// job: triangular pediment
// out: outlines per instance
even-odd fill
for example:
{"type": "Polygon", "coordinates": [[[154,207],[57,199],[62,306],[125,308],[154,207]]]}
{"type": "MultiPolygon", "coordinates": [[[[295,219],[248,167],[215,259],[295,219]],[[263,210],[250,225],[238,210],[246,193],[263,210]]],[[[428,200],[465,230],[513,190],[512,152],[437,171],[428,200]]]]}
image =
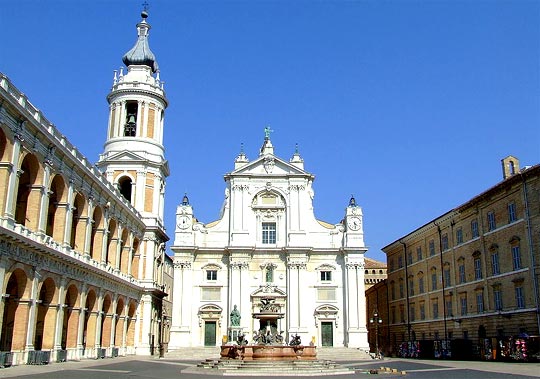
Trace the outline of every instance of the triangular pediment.
{"type": "Polygon", "coordinates": [[[132,162],[139,161],[147,161],[147,159],[142,157],[139,155],[131,151],[126,150],[115,153],[111,154],[113,155],[108,156],[103,160],[108,161],[128,161],[132,162]]]}
{"type": "Polygon", "coordinates": [[[285,161],[278,157],[272,154],[266,154],[268,155],[261,156],[255,160],[246,164],[231,172],[228,176],[245,175],[263,176],[284,175],[292,175],[311,176],[311,174],[297,167],[293,164],[285,161]]]}

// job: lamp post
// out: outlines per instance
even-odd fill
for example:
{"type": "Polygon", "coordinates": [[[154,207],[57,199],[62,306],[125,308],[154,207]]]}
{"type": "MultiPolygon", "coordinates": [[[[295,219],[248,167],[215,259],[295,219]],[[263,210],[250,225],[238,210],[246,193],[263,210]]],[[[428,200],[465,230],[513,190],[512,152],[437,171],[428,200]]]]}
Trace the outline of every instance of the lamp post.
{"type": "Polygon", "coordinates": [[[380,317],[377,310],[375,308],[372,318],[371,317],[369,321],[370,323],[375,325],[376,345],[376,355],[375,353],[376,358],[380,358],[379,347],[378,341],[379,337],[379,324],[382,324],[383,320],[380,317]]]}

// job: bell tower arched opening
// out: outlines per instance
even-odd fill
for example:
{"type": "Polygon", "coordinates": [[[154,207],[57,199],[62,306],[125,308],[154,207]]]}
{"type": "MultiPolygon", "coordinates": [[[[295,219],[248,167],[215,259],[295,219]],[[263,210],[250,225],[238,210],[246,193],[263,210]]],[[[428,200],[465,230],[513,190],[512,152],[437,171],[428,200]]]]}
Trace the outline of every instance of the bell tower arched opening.
{"type": "Polygon", "coordinates": [[[122,177],[118,182],[118,185],[120,193],[130,202],[132,202],[132,187],[133,183],[130,177],[124,176],[126,177],[122,177]]]}

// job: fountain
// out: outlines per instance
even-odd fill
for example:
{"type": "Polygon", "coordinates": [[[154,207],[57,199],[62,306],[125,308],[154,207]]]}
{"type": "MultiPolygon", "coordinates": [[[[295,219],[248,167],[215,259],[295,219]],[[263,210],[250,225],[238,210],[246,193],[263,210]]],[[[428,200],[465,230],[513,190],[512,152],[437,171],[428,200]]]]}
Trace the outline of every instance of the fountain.
{"type": "Polygon", "coordinates": [[[236,305],[231,313],[231,326],[229,329],[229,338],[232,337],[236,344],[225,344],[221,346],[221,351],[220,355],[222,359],[249,361],[283,361],[306,360],[316,360],[316,347],[311,344],[307,346],[302,345],[300,336],[296,335],[292,336],[289,344],[286,344],[283,336],[283,331],[278,332],[278,321],[284,317],[284,313],[281,312],[281,307],[275,303],[275,298],[268,297],[260,298],[260,311],[253,314],[253,318],[259,320],[259,329],[253,333],[253,337],[251,345],[247,340],[239,327],[240,317],[236,305]]]}

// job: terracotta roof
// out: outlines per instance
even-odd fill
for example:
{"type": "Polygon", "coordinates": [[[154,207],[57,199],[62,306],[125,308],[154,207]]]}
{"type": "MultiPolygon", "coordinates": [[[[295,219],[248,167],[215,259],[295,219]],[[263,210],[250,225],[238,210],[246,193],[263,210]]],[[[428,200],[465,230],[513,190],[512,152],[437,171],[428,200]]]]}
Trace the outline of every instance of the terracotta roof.
{"type": "Polygon", "coordinates": [[[387,264],[383,262],[379,261],[369,258],[365,257],[364,260],[366,269],[377,268],[382,268],[386,269],[387,268],[387,264]]]}

